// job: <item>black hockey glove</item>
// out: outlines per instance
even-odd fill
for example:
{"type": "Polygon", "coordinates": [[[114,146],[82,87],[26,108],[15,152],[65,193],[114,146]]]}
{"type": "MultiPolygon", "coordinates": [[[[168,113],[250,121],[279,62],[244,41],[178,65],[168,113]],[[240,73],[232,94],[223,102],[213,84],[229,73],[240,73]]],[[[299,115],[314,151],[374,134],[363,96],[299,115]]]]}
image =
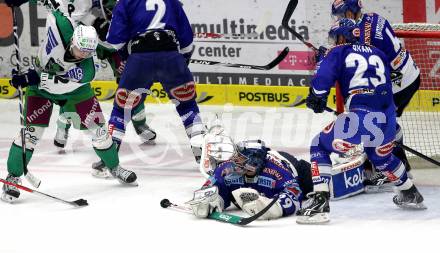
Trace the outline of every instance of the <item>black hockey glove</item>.
{"type": "Polygon", "coordinates": [[[325,56],[328,49],[326,47],[322,46],[321,45],[317,51],[315,51],[315,63],[317,63],[321,61],[324,57],[325,56]]]}
{"type": "Polygon", "coordinates": [[[321,113],[324,111],[327,104],[327,97],[319,97],[315,95],[312,88],[310,88],[308,97],[306,99],[306,106],[311,109],[316,113],[321,113]]]}
{"type": "Polygon", "coordinates": [[[12,78],[10,82],[11,85],[16,88],[20,87],[24,88],[30,85],[37,85],[40,83],[40,79],[39,75],[35,70],[31,68],[27,72],[19,74],[17,70],[15,69],[12,70],[12,78]]]}
{"type": "Polygon", "coordinates": [[[5,3],[10,7],[18,7],[25,3],[29,1],[30,0],[5,0],[5,3]]]}
{"type": "Polygon", "coordinates": [[[106,37],[109,29],[110,23],[110,22],[103,18],[99,17],[97,18],[96,18],[92,25],[95,29],[97,33],[100,40],[102,41],[106,41],[106,37]]]}

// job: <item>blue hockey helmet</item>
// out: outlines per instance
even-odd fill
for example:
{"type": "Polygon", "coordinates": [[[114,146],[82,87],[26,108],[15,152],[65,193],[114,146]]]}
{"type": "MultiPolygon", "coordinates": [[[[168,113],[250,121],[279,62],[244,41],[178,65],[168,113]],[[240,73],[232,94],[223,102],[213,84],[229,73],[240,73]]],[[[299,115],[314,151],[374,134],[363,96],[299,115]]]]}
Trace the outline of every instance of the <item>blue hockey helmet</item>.
{"type": "Polygon", "coordinates": [[[359,39],[360,34],[360,30],[357,26],[354,20],[346,18],[343,18],[339,20],[335,22],[335,23],[331,28],[329,32],[329,37],[330,43],[335,44],[339,44],[338,41],[338,37],[341,36],[345,39],[345,43],[354,43],[358,41],[359,39]]]}
{"type": "Polygon", "coordinates": [[[266,156],[269,149],[265,145],[265,143],[261,140],[249,140],[245,141],[237,142],[236,147],[237,153],[234,157],[233,160],[235,164],[246,172],[249,172],[257,174],[265,167],[266,161],[266,156]]]}
{"type": "Polygon", "coordinates": [[[362,3],[361,0],[334,0],[333,4],[332,5],[332,15],[337,17],[344,18],[345,16],[346,11],[350,11],[354,13],[355,14],[361,11],[362,7],[362,3]]]}

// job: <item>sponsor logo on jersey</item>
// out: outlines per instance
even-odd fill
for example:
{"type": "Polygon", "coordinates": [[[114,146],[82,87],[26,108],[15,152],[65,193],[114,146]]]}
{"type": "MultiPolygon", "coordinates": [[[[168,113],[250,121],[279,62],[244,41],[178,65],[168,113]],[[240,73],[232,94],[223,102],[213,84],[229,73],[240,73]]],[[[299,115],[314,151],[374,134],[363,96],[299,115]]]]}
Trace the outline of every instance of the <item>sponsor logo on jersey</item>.
{"type": "Polygon", "coordinates": [[[311,165],[311,169],[312,177],[320,177],[320,174],[317,162],[315,161],[313,161],[311,165]]]}
{"type": "Polygon", "coordinates": [[[351,176],[347,176],[347,173],[344,173],[344,180],[346,189],[348,189],[357,186],[363,182],[363,175],[360,169],[359,168],[355,171],[357,172],[351,176]]]}
{"type": "Polygon", "coordinates": [[[278,180],[282,180],[283,178],[283,177],[280,172],[275,169],[271,168],[267,168],[267,167],[263,169],[263,172],[273,176],[278,180]]]}
{"type": "Polygon", "coordinates": [[[268,177],[260,176],[259,175],[257,184],[260,186],[266,187],[269,188],[275,188],[276,182],[277,181],[273,179],[268,177]]]}
{"type": "Polygon", "coordinates": [[[245,100],[251,102],[289,102],[289,93],[278,93],[250,92],[239,92],[239,101],[245,100]]]}
{"type": "Polygon", "coordinates": [[[397,69],[403,64],[404,60],[407,56],[406,49],[403,49],[402,47],[402,49],[396,57],[392,60],[391,65],[393,69],[397,69]]]}
{"type": "Polygon", "coordinates": [[[375,38],[378,39],[383,40],[382,31],[384,27],[385,21],[385,19],[383,17],[379,16],[378,19],[375,31],[375,38]]]}
{"type": "Polygon", "coordinates": [[[141,94],[135,92],[131,92],[126,89],[122,88],[118,89],[116,93],[115,98],[116,103],[119,107],[128,109],[136,107],[140,102],[141,100],[141,94]]]}
{"type": "Polygon", "coordinates": [[[225,175],[224,180],[226,185],[228,186],[233,184],[238,185],[243,185],[244,183],[243,176],[234,174],[230,174],[226,176],[225,175]]]}
{"type": "Polygon", "coordinates": [[[77,81],[80,81],[83,77],[83,70],[80,68],[77,67],[70,69],[67,74],[69,78],[73,79],[77,81]]]}
{"type": "Polygon", "coordinates": [[[346,153],[352,149],[356,147],[356,145],[349,142],[345,141],[341,139],[334,139],[332,143],[332,145],[333,149],[342,153],[346,153]]]}
{"type": "Polygon", "coordinates": [[[364,28],[364,40],[365,44],[371,45],[371,22],[367,21],[366,23],[365,21],[364,28]]]}
{"type": "Polygon", "coordinates": [[[390,142],[381,146],[378,147],[377,146],[375,150],[377,155],[381,157],[384,157],[388,155],[392,152],[394,147],[394,143],[392,142],[390,142]]]}
{"type": "Polygon", "coordinates": [[[187,83],[171,89],[171,95],[179,101],[188,101],[194,98],[196,93],[195,89],[195,85],[193,81],[187,83]]]}

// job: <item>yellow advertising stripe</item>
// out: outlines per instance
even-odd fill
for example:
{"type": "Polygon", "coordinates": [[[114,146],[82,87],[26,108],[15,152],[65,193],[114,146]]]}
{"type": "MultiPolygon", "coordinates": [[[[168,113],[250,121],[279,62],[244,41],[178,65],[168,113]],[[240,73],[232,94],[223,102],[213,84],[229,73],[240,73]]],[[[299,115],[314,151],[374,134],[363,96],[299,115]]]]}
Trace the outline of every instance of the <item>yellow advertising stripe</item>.
{"type": "MultiPolygon", "coordinates": [[[[308,87],[290,86],[268,86],[246,85],[203,84],[196,84],[197,98],[198,103],[204,105],[223,105],[227,103],[239,106],[256,106],[279,107],[290,107],[308,96],[308,87]]],[[[406,111],[440,112],[440,90],[420,90],[414,96],[411,102],[406,109],[406,111]]],[[[100,101],[113,100],[117,87],[115,81],[93,81],[92,86],[97,97],[100,101]]],[[[155,83],[150,90],[151,94],[147,96],[146,103],[166,103],[170,102],[166,93],[163,89],[160,83],[155,83]]],[[[10,79],[0,78],[0,98],[12,99],[18,96],[17,90],[8,84],[10,79]]],[[[335,107],[335,92],[332,88],[329,98],[328,105],[333,108],[335,107]]],[[[299,108],[306,108],[303,103],[299,108]]]]}

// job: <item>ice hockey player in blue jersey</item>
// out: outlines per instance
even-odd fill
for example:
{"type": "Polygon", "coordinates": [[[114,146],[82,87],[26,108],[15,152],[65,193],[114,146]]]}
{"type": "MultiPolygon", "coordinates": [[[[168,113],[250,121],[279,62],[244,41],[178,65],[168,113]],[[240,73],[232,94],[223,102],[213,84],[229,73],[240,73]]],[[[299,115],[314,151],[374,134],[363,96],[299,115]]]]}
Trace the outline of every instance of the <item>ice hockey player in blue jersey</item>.
{"type": "Polygon", "coordinates": [[[273,219],[293,215],[299,210],[303,196],[312,190],[313,186],[310,173],[310,163],[303,160],[298,160],[290,154],[269,149],[262,140],[251,140],[235,143],[227,136],[217,135],[216,139],[220,141],[210,143],[210,157],[219,161],[213,173],[200,190],[195,191],[193,200],[187,202],[197,217],[206,218],[212,211],[220,211],[234,204],[250,215],[256,214],[268,205],[274,197],[278,197],[278,201],[259,219],[273,219]]]}
{"type": "MultiPolygon", "coordinates": [[[[372,45],[384,52],[391,67],[391,77],[394,101],[396,108],[397,117],[401,116],[405,108],[409,103],[413,96],[419,88],[420,84],[420,70],[412,59],[411,55],[402,45],[400,41],[395,35],[390,23],[383,17],[375,13],[362,13],[362,4],[361,0],[335,0],[332,5],[332,15],[338,18],[347,18],[354,19],[359,27],[360,31],[360,41],[366,44],[372,45]]],[[[373,177],[366,181],[365,184],[376,185],[379,187],[383,184],[389,182],[383,174],[379,173],[373,177]]],[[[397,146],[394,149],[393,154],[397,156],[405,163],[408,172],[411,168],[404,151],[401,147],[397,146]]],[[[403,132],[399,124],[397,124],[396,142],[403,143],[403,132]]]]}
{"type": "Polygon", "coordinates": [[[130,119],[130,115],[124,118],[124,112],[135,112],[140,103],[144,101],[147,91],[154,82],[160,82],[170,98],[174,103],[177,111],[180,116],[189,138],[194,155],[197,161],[200,159],[202,133],[206,130],[200,119],[198,106],[195,101],[196,95],[195,86],[192,75],[187,65],[192,54],[193,48],[193,33],[189,22],[180,2],[176,0],[159,0],[155,1],[135,0],[119,0],[113,11],[113,15],[106,41],[119,49],[126,44],[129,55],[115,97],[113,110],[109,122],[109,126],[115,141],[119,142],[125,131],[126,125],[130,119]]]}
{"type": "Polygon", "coordinates": [[[310,93],[306,100],[307,107],[311,108],[315,113],[321,113],[325,110],[330,88],[338,81],[340,85],[342,96],[345,102],[346,112],[342,114],[313,139],[310,150],[312,177],[314,185],[314,192],[308,194],[311,202],[299,211],[297,222],[303,224],[324,223],[329,221],[329,177],[332,166],[329,153],[349,154],[351,152],[365,152],[372,164],[396,185],[397,195],[392,199],[396,205],[403,208],[424,209],[423,198],[407,174],[404,163],[392,153],[396,132],[396,115],[390,77],[390,68],[385,54],[375,47],[359,42],[360,31],[353,20],[344,18],[335,23],[329,31],[329,36],[336,44],[318,64],[316,73],[311,82],[310,93]]]}

